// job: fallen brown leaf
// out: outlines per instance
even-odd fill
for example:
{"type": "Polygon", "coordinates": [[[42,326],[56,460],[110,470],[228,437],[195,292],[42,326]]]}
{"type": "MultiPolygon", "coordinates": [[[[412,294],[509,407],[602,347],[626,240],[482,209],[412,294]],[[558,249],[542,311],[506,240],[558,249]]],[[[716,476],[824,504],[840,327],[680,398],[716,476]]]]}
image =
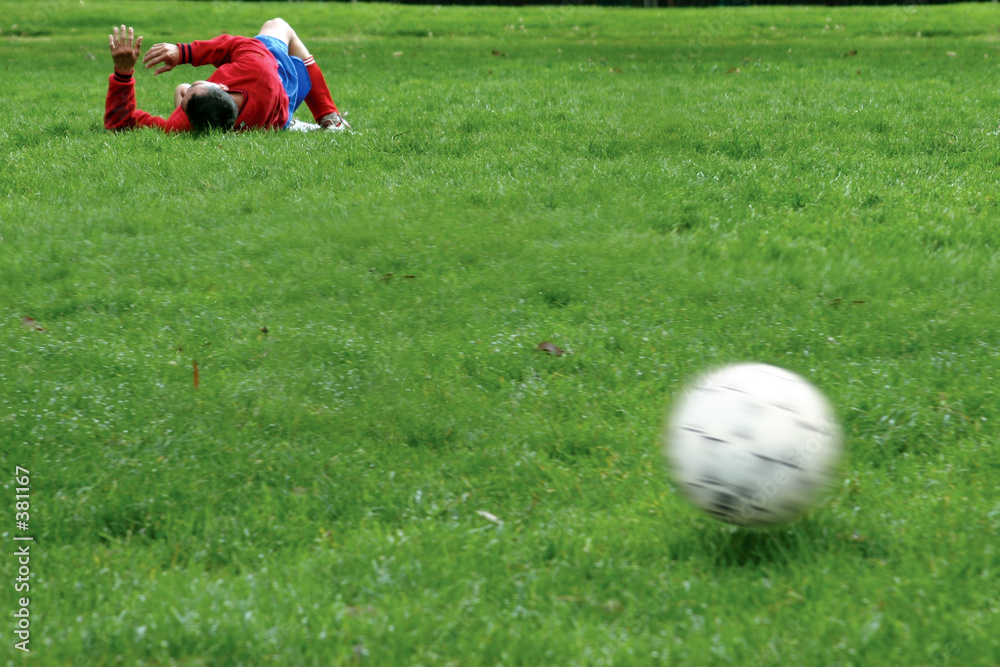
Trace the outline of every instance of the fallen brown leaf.
{"type": "Polygon", "coordinates": [[[610,73],[615,74],[615,73],[619,74],[623,73],[623,70],[617,67],[611,67],[609,71],[610,73]]]}
{"type": "Polygon", "coordinates": [[[562,356],[567,353],[552,343],[547,341],[543,341],[536,346],[536,351],[542,351],[554,356],[562,356]]]}
{"type": "Polygon", "coordinates": [[[736,73],[740,73],[740,69],[737,67],[730,67],[726,72],[726,74],[736,73]]]}
{"type": "Polygon", "coordinates": [[[46,330],[38,324],[36,320],[30,317],[24,317],[22,320],[22,326],[30,330],[34,331],[45,332],[46,330]]]}
{"type": "Polygon", "coordinates": [[[344,609],[345,613],[349,616],[354,616],[374,614],[377,610],[373,605],[362,605],[360,606],[349,606],[344,609]]]}

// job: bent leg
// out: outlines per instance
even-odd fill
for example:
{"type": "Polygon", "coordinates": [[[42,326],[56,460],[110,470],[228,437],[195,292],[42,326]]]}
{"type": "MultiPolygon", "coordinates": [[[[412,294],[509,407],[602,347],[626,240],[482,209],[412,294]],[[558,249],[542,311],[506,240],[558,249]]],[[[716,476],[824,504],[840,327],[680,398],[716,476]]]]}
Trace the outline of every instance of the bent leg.
{"type": "Polygon", "coordinates": [[[274,37],[288,45],[288,54],[302,60],[310,81],[311,88],[304,100],[316,120],[324,127],[330,127],[334,129],[346,129],[350,127],[340,116],[322,72],[315,60],[295,31],[286,21],[280,18],[275,18],[264,23],[258,34],[274,37]]]}
{"type": "Polygon", "coordinates": [[[264,23],[258,33],[258,35],[264,35],[274,37],[284,42],[288,45],[288,49],[289,55],[295,56],[305,61],[310,55],[304,44],[298,37],[293,28],[283,19],[279,18],[275,18],[264,23]]]}

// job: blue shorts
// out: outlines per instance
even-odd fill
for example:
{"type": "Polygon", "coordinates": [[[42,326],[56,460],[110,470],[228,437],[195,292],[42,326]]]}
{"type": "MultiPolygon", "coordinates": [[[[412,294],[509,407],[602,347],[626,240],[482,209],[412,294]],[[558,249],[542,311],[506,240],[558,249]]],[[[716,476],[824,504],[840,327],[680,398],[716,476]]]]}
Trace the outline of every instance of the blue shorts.
{"type": "Polygon", "coordinates": [[[276,37],[264,35],[259,35],[254,38],[263,43],[270,53],[274,56],[278,63],[278,73],[289,100],[288,122],[285,127],[291,123],[294,113],[311,90],[311,80],[302,59],[295,56],[290,56],[288,52],[288,45],[276,37]]]}

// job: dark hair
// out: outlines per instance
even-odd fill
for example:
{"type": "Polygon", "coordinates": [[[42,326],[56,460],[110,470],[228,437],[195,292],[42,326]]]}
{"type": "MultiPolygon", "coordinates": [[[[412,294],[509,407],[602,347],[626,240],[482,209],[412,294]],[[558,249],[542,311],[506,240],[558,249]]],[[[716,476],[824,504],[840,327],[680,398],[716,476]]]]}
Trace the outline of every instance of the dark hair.
{"type": "Polygon", "coordinates": [[[186,113],[193,129],[200,131],[216,129],[227,130],[232,129],[238,115],[238,108],[232,97],[225,91],[220,88],[206,86],[204,90],[190,96],[186,106],[186,113]]]}

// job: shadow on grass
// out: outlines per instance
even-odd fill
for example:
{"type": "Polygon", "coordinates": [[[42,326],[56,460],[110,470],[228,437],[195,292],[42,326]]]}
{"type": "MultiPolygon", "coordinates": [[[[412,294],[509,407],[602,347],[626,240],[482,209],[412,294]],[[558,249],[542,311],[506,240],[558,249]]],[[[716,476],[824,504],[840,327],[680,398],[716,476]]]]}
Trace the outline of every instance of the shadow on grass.
{"type": "Polygon", "coordinates": [[[741,567],[773,564],[780,565],[800,560],[802,556],[801,538],[796,530],[779,529],[762,531],[739,529],[735,532],[711,535],[711,552],[716,565],[726,567],[741,567]]]}
{"type": "Polygon", "coordinates": [[[687,536],[682,543],[675,544],[674,552],[679,555],[685,554],[689,557],[701,557],[712,562],[713,566],[739,568],[769,566],[779,566],[813,561],[817,555],[828,550],[830,544],[824,536],[824,527],[814,519],[808,518],[787,526],[764,529],[754,529],[731,527],[711,530],[702,525],[697,534],[687,536]]]}

